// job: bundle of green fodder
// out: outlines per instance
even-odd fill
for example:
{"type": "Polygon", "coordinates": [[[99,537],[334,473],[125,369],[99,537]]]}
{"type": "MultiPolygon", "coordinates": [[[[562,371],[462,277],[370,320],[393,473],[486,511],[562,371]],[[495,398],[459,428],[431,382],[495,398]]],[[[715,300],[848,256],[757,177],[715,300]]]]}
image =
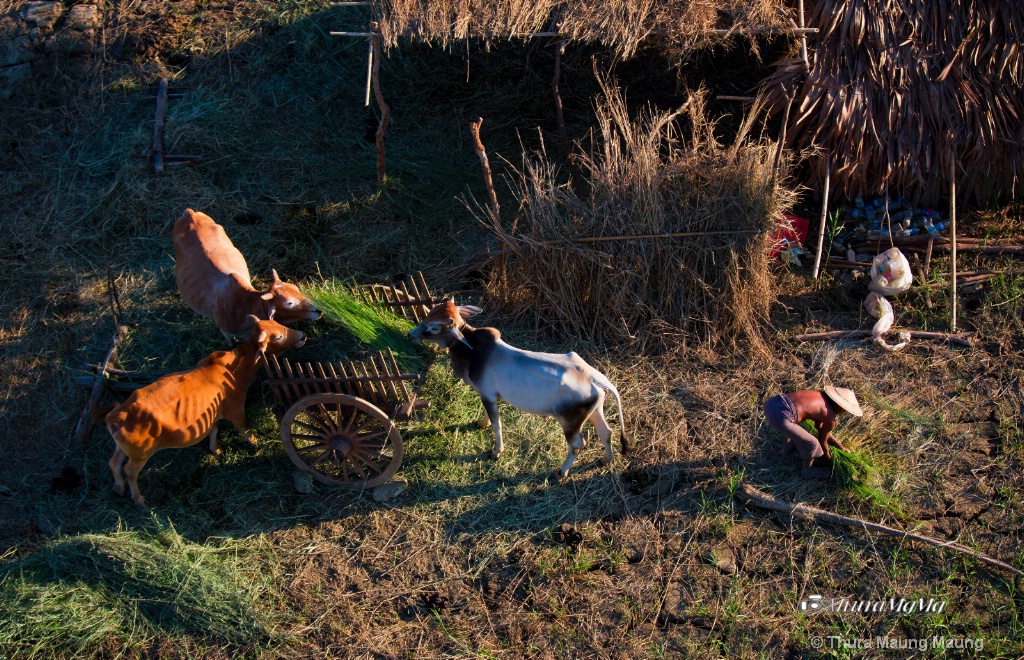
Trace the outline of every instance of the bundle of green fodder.
{"type": "Polygon", "coordinates": [[[769,30],[789,27],[790,12],[785,3],[777,0],[718,0],[714,2],[696,2],[689,0],[487,0],[373,0],[374,14],[378,16],[383,40],[389,47],[397,44],[398,37],[406,36],[446,45],[452,41],[470,38],[501,40],[537,32],[554,30],[567,40],[600,43],[622,58],[627,58],[635,52],[640,42],[652,35],[657,35],[674,48],[685,50],[722,37],[712,31],[716,29],[747,30],[769,30]]]}
{"type": "Polygon", "coordinates": [[[355,353],[391,350],[404,370],[417,369],[423,366],[423,356],[406,334],[413,327],[408,321],[381,305],[372,302],[367,298],[354,292],[349,284],[333,279],[328,279],[305,288],[304,292],[323,313],[323,322],[328,328],[319,332],[328,336],[335,334],[337,329],[341,329],[350,341],[344,348],[355,353]]]}
{"type": "Polygon", "coordinates": [[[731,146],[718,145],[704,111],[704,93],[692,93],[683,110],[673,113],[646,112],[636,121],[630,120],[622,94],[606,85],[597,110],[600,137],[591,152],[575,154],[586,182],[575,187],[561,183],[554,167],[541,157],[524,157],[524,166],[512,177],[522,206],[510,228],[487,217],[485,221],[508,252],[493,271],[488,293],[502,302],[505,312],[544,321],[559,331],[598,343],[649,352],[685,345],[734,346],[741,341],[754,350],[765,349],[761,333],[775,295],[766,252],[767,232],[781,212],[792,204],[793,193],[776,184],[773,167],[776,144],[752,140],[750,132],[757,109],[752,110],[731,146]],[[695,236],[664,237],[676,233],[699,233],[695,236]],[[685,119],[686,139],[679,137],[685,119]]]}
{"type": "Polygon", "coordinates": [[[890,192],[933,203],[948,195],[950,174],[955,164],[958,194],[986,203],[995,193],[1011,198],[1021,194],[1024,169],[1024,17],[1019,2],[953,2],[949,0],[811,0],[808,9],[808,25],[821,31],[808,37],[811,56],[809,71],[798,56],[778,62],[776,72],[760,84],[771,106],[780,113],[787,102],[787,94],[796,93],[788,133],[790,146],[819,148],[824,157],[810,160],[812,182],[823,184],[829,160],[832,190],[850,197],[890,192]]]}

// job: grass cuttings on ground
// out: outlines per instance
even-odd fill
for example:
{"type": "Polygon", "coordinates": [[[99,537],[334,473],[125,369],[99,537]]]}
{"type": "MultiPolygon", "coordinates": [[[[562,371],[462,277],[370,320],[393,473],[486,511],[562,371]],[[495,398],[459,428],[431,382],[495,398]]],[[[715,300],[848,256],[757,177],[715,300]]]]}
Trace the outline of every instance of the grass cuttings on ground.
{"type": "Polygon", "coordinates": [[[202,637],[213,645],[238,651],[265,646],[280,636],[269,616],[256,605],[268,598],[270,576],[255,569],[247,557],[254,547],[234,544],[223,548],[192,543],[180,535],[172,525],[158,522],[156,530],[77,535],[54,540],[35,553],[3,566],[0,572],[0,619],[6,622],[0,630],[0,648],[12,657],[77,657],[138,652],[156,640],[184,642],[187,637],[202,637]]]}
{"type": "Polygon", "coordinates": [[[325,322],[335,327],[342,327],[358,345],[353,350],[380,351],[392,350],[402,369],[418,369],[423,367],[425,361],[420,351],[407,335],[412,326],[408,321],[380,305],[374,304],[354,293],[350,286],[335,279],[330,279],[305,288],[305,293],[323,313],[321,323],[325,322]]]}

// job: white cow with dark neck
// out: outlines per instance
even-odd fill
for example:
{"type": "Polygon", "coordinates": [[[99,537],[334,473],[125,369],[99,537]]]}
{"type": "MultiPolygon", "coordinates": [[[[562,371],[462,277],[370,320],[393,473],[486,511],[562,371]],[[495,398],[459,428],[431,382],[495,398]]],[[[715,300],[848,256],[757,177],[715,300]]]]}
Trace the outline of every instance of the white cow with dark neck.
{"type": "Polygon", "coordinates": [[[461,378],[480,395],[488,419],[494,429],[495,445],[492,456],[496,458],[503,450],[502,433],[497,401],[502,400],[524,411],[544,416],[553,416],[559,421],[569,447],[569,452],[562,466],[552,477],[556,482],[567,475],[583,445],[581,430],[588,419],[593,423],[604,446],[605,454],[602,465],[612,462],[611,430],[603,417],[603,406],[607,390],[613,393],[618,407],[621,432],[621,454],[626,455],[628,447],[619,393],[609,379],[587,363],[576,353],[556,354],[527,351],[512,346],[501,340],[499,331],[491,327],[473,328],[464,320],[482,312],[478,306],[456,306],[453,298],[433,307],[423,322],[408,333],[413,340],[434,342],[449,350],[455,375],[461,378]]]}

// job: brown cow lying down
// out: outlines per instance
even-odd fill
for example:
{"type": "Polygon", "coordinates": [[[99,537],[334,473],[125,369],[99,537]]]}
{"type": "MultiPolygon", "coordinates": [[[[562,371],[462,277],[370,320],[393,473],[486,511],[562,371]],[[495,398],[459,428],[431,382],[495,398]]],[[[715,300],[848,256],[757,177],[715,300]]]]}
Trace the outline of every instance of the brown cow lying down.
{"type": "Polygon", "coordinates": [[[149,459],[158,451],[165,448],[183,448],[196,444],[205,437],[209,438],[211,452],[218,453],[216,423],[226,418],[255,445],[255,438],[248,428],[244,409],[247,390],[256,378],[259,360],[268,352],[275,355],[292,346],[301,347],[305,342],[305,334],[285,327],[274,321],[251,318],[252,331],[249,340],[241,343],[232,350],[216,352],[205,358],[192,370],[170,374],[136,391],[123,403],[116,406],[105,418],[108,430],[117,446],[109,464],[115,483],[112,490],[120,496],[124,494],[124,482],[121,475],[122,465],[127,461],[124,471],[134,501],[141,506],[146,504],[137,485],[138,474],[149,459]]]}
{"type": "Polygon", "coordinates": [[[176,255],[175,274],[177,285],[187,305],[200,315],[213,319],[230,343],[232,336],[247,337],[252,326],[249,317],[254,316],[260,319],[272,319],[285,324],[300,320],[317,320],[321,314],[296,286],[280,281],[276,270],[272,270],[272,283],[268,291],[262,292],[253,289],[245,258],[233,244],[222,227],[206,214],[187,209],[175,223],[173,231],[173,241],[176,255]]]}

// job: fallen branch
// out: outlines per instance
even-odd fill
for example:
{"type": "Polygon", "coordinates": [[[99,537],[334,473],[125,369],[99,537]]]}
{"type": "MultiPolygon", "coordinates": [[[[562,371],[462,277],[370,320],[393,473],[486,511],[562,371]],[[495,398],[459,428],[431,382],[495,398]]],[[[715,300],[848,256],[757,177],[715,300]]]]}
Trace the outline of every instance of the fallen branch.
{"type": "Polygon", "coordinates": [[[103,388],[116,392],[132,392],[146,386],[146,383],[127,381],[105,378],[97,378],[90,376],[77,376],[72,379],[76,385],[87,389],[96,388],[96,380],[103,380],[103,388]]]}
{"type": "Polygon", "coordinates": [[[167,370],[149,371],[127,371],[107,366],[105,369],[100,365],[90,364],[86,364],[86,368],[96,373],[105,372],[108,377],[140,382],[152,382],[161,377],[173,372],[167,370]]]}
{"type": "MultiPolygon", "coordinates": [[[[870,337],[872,333],[870,330],[853,330],[849,331],[837,330],[824,332],[799,334],[793,338],[797,341],[826,340],[847,338],[870,337]]],[[[968,347],[973,347],[968,338],[972,333],[953,334],[936,332],[920,331],[910,331],[911,338],[920,339],[940,340],[968,347]]]]}
{"type": "Polygon", "coordinates": [[[813,521],[823,521],[875,532],[890,536],[912,540],[941,548],[947,548],[975,558],[984,563],[1022,577],[1024,573],[1004,562],[952,541],[943,541],[934,538],[900,530],[883,525],[836,514],[802,503],[794,505],[779,500],[748,484],[743,484],[735,496],[742,504],[768,510],[784,513],[793,517],[813,521]]]}

